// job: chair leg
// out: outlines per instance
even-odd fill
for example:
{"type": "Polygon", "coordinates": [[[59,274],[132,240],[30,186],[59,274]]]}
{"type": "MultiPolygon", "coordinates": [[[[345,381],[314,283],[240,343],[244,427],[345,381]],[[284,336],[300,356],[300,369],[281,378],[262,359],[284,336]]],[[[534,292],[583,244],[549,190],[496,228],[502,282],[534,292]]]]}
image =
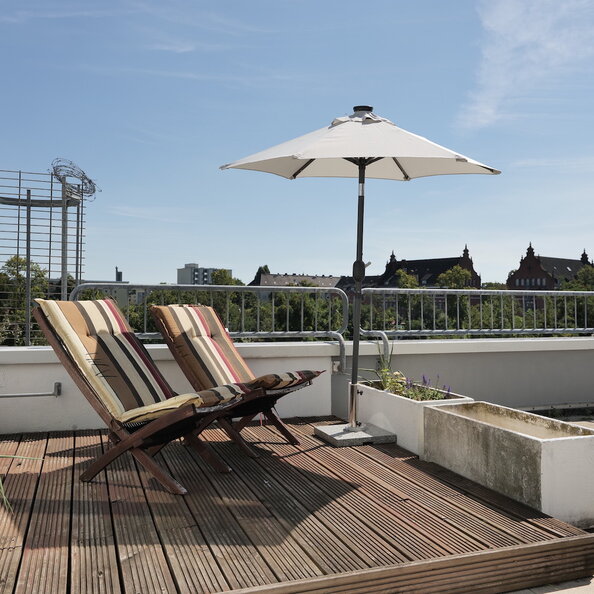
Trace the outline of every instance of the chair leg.
{"type": "Polygon", "coordinates": [[[240,434],[239,432],[232,424],[228,419],[222,417],[217,420],[219,424],[225,431],[228,435],[248,456],[255,459],[260,457],[258,453],[253,450],[240,434]]]}
{"type": "Polygon", "coordinates": [[[220,458],[214,453],[214,451],[205,444],[194,434],[188,434],[184,436],[185,443],[190,446],[209,464],[217,471],[221,473],[226,473],[231,472],[231,468],[220,458]]]}
{"type": "Polygon", "coordinates": [[[84,482],[89,482],[100,472],[105,469],[108,465],[128,450],[148,472],[161,484],[168,490],[174,494],[178,494],[183,495],[187,493],[186,489],[165,472],[152,458],[161,448],[160,446],[150,448],[151,454],[144,451],[139,448],[130,446],[129,440],[123,440],[109,448],[105,453],[90,464],[87,468],[80,476],[80,480],[84,482]]]}
{"type": "Polygon", "coordinates": [[[116,444],[111,446],[107,451],[93,461],[80,476],[80,480],[87,482],[91,480],[100,472],[114,460],[125,452],[133,447],[129,442],[129,440],[123,440],[116,444]]]}
{"type": "Polygon", "coordinates": [[[234,427],[237,432],[241,432],[247,425],[247,424],[251,422],[256,415],[257,413],[256,414],[245,416],[240,419],[233,424],[234,427]]]}
{"type": "Polygon", "coordinates": [[[150,457],[154,457],[156,455],[165,447],[166,443],[164,443],[159,445],[153,446],[144,450],[150,457]]]}
{"type": "Polygon", "coordinates": [[[262,412],[270,423],[274,425],[278,431],[282,434],[289,443],[293,445],[299,445],[299,440],[291,433],[287,427],[271,408],[262,412]]]}
{"type": "Polygon", "coordinates": [[[185,495],[188,491],[160,467],[153,459],[153,458],[141,449],[136,448],[129,451],[141,465],[164,487],[171,493],[179,495],[185,495]]]}

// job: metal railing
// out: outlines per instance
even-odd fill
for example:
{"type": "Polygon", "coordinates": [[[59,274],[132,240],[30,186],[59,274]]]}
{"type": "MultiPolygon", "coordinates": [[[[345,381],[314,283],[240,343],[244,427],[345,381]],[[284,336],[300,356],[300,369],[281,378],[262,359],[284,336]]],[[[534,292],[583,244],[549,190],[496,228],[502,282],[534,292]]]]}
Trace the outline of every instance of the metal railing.
{"type": "Polygon", "coordinates": [[[382,333],[391,338],[418,336],[451,336],[538,335],[594,334],[594,292],[584,291],[527,291],[452,289],[373,289],[363,289],[364,309],[363,330],[377,334],[382,333]]]}
{"type": "Polygon", "coordinates": [[[64,182],[51,171],[40,173],[21,171],[0,170],[0,343],[14,346],[36,344],[41,336],[31,334],[31,298],[40,297],[65,299],[71,286],[79,282],[84,272],[85,201],[79,187],[64,182]]]}
{"type": "MultiPolygon", "coordinates": [[[[425,289],[386,289],[363,289],[362,336],[382,340],[384,354],[389,354],[390,340],[417,337],[445,337],[583,335],[594,334],[594,292],[425,289]]],[[[165,285],[114,283],[84,283],[75,288],[69,297],[73,300],[109,296],[115,299],[140,337],[145,340],[160,340],[148,309],[151,304],[186,303],[201,303],[213,306],[234,339],[310,340],[327,338],[338,342],[340,349],[340,368],[346,369],[345,335],[350,333],[349,299],[346,293],[336,288],[304,287],[262,287],[219,285],[165,285]]]]}
{"type": "Polygon", "coordinates": [[[148,309],[151,304],[190,303],[199,303],[213,307],[233,338],[250,340],[267,339],[283,340],[290,339],[306,340],[327,338],[338,342],[340,349],[340,365],[343,370],[346,366],[346,354],[344,337],[349,319],[349,304],[347,295],[341,289],[314,287],[263,287],[224,285],[156,285],[113,283],[83,283],[75,288],[70,295],[71,300],[109,296],[116,301],[140,337],[145,340],[160,338],[148,309]]]}

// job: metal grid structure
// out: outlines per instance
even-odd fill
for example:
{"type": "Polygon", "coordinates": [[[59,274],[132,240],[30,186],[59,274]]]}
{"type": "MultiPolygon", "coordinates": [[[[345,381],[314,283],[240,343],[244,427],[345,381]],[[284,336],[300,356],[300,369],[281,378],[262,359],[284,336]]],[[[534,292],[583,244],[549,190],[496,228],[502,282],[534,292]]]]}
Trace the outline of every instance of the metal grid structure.
{"type": "Polygon", "coordinates": [[[67,299],[69,293],[82,279],[84,260],[85,200],[95,192],[95,186],[87,176],[71,162],[60,159],[53,162],[51,171],[43,173],[7,170],[0,170],[0,345],[25,345],[36,344],[38,337],[31,327],[31,308],[33,299],[39,297],[67,299]]]}

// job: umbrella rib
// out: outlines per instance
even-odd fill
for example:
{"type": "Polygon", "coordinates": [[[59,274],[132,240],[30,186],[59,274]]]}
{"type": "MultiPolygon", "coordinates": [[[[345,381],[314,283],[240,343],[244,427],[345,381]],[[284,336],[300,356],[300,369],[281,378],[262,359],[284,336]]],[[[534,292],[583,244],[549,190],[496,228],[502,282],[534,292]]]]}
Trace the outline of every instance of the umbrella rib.
{"type": "Polygon", "coordinates": [[[294,173],[291,175],[291,179],[295,179],[296,178],[310,165],[314,162],[314,159],[310,159],[294,173]]]}
{"type": "Polygon", "coordinates": [[[403,175],[405,181],[409,181],[411,179],[409,175],[406,172],[396,157],[392,157],[393,160],[396,165],[403,175]]]}

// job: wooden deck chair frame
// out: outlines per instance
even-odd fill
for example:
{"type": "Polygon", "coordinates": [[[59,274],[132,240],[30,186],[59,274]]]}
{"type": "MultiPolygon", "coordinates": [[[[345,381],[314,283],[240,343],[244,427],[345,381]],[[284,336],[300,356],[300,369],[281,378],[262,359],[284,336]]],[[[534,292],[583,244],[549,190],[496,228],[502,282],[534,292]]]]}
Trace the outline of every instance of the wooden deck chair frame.
{"type": "MultiPolygon", "coordinates": [[[[81,481],[89,481],[121,455],[128,452],[162,485],[172,493],[182,495],[187,493],[186,489],[155,462],[154,457],[166,444],[180,437],[200,455],[208,463],[219,472],[230,472],[229,466],[220,458],[199,437],[202,431],[215,421],[223,420],[222,425],[225,430],[226,420],[231,410],[240,404],[245,404],[261,395],[255,393],[249,394],[225,404],[207,407],[197,407],[193,404],[186,404],[153,420],[133,425],[128,425],[117,420],[102,402],[96,391],[75,362],[41,308],[35,307],[33,314],[40,328],[62,364],[76,385],[106,425],[112,446],[90,464],[80,476],[81,481]]],[[[235,441],[235,431],[228,432],[235,441]]]]}
{"type": "MultiPolygon", "coordinates": [[[[230,352],[238,368],[233,376],[235,381],[248,390],[250,386],[261,391],[261,396],[241,404],[226,413],[226,417],[238,434],[258,415],[262,414],[268,422],[274,426],[289,443],[298,446],[299,440],[289,430],[276,413],[274,407],[281,397],[312,384],[312,380],[319,375],[321,371],[302,371],[289,374],[271,374],[256,378],[235,348],[233,341],[212,307],[196,305],[174,305],[166,306],[151,306],[151,313],[158,329],[180,367],[194,390],[215,387],[216,383],[212,378],[207,379],[203,374],[200,378],[196,372],[196,360],[205,369],[211,365],[200,353],[196,346],[190,347],[191,340],[183,334],[183,329],[177,325],[171,313],[173,308],[189,308],[196,312],[202,312],[206,314],[202,319],[206,331],[212,336],[215,332],[222,345],[230,352]],[[283,376],[291,376],[290,381],[283,382],[291,385],[277,389],[271,386],[283,376]],[[233,424],[232,419],[238,419],[233,424]]],[[[247,452],[255,458],[254,452],[247,452]]],[[[279,386],[284,384],[280,381],[279,386]]]]}

